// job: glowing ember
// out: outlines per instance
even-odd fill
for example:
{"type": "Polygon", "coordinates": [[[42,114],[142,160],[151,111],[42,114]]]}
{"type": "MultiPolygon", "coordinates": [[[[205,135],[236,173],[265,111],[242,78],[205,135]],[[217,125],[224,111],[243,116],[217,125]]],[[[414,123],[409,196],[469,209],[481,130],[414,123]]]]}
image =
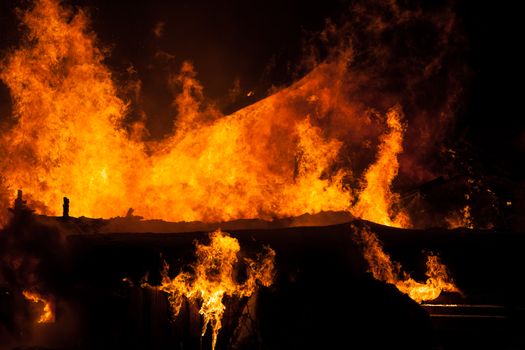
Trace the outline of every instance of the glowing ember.
{"type": "Polygon", "coordinates": [[[37,321],[39,323],[45,323],[54,322],[55,316],[52,308],[52,304],[50,300],[47,300],[37,293],[26,290],[24,289],[23,294],[26,299],[34,303],[44,304],[41,314],[37,321]]]}
{"type": "Polygon", "coordinates": [[[86,14],[63,9],[57,0],[37,0],[33,8],[23,15],[22,20],[28,31],[23,44],[4,58],[0,77],[11,92],[15,124],[0,136],[0,174],[11,195],[3,200],[10,203],[19,187],[27,194],[28,205],[43,214],[59,215],[64,195],[71,199],[71,216],[110,217],[120,216],[130,207],[146,219],[158,218],[174,221],[195,221],[216,222],[245,218],[268,219],[329,211],[351,210],[355,215],[388,225],[407,226],[410,222],[403,211],[392,212],[398,198],[389,188],[398,168],[397,156],[402,150],[403,129],[398,108],[393,109],[386,115],[387,131],[382,137],[383,121],[371,117],[367,107],[347,97],[356,93],[349,70],[350,50],[318,65],[306,76],[292,85],[229,116],[224,116],[204,100],[202,87],[191,64],[183,64],[180,73],[169,80],[183,91],[173,98],[179,114],[174,123],[173,134],[160,141],[145,141],[147,132],[142,121],[123,127],[127,112],[127,102],[118,97],[118,88],[113,82],[109,69],[103,63],[104,55],[96,46],[96,38],[87,28],[86,14]],[[341,154],[343,147],[357,149],[380,137],[378,160],[366,170],[362,189],[351,189],[348,184],[353,175],[348,158],[341,154]],[[360,199],[352,210],[351,204],[357,193],[360,199]]]}
{"type": "Polygon", "coordinates": [[[369,270],[376,279],[395,285],[397,289],[419,303],[436,299],[443,291],[460,293],[460,291],[456,286],[448,275],[446,267],[436,255],[428,255],[426,264],[427,268],[426,274],[427,279],[424,283],[418,282],[413,279],[407,274],[401,271],[401,264],[392,261],[390,257],[383,249],[381,243],[375,234],[365,229],[359,229],[352,227],[354,231],[358,232],[358,236],[363,247],[364,258],[369,263],[369,270]]]}
{"type": "Polygon", "coordinates": [[[275,251],[267,247],[264,254],[260,254],[255,260],[245,259],[247,266],[247,280],[243,283],[238,283],[235,278],[235,270],[238,259],[237,255],[241,249],[237,240],[219,230],[210,234],[210,245],[196,244],[196,262],[193,266],[193,273],[182,272],[173,279],[168,276],[169,265],[165,264],[163,274],[162,284],[156,288],[167,293],[174,316],[178,315],[185,298],[192,300],[199,300],[201,304],[199,312],[202,316],[204,321],[202,333],[204,337],[209,324],[212,330],[212,348],[215,349],[218,333],[222,326],[221,320],[226,307],[223,302],[223,296],[249,297],[257,290],[257,281],[264,286],[269,286],[273,283],[275,251]]]}

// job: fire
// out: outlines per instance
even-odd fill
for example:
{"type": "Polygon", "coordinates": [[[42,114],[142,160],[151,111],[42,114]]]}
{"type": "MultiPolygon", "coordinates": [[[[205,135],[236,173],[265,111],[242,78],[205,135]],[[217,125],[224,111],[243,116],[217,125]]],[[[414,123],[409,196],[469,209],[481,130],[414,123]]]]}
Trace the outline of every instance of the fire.
{"type": "Polygon", "coordinates": [[[459,228],[466,228],[473,229],[474,227],[473,219],[471,213],[471,209],[469,205],[465,205],[458,213],[454,213],[448,216],[446,219],[448,226],[448,228],[452,229],[459,228]]]}
{"type": "Polygon", "coordinates": [[[39,323],[47,323],[54,322],[55,316],[53,310],[52,302],[46,299],[36,292],[32,292],[28,290],[24,290],[23,295],[26,299],[34,303],[40,304],[44,304],[42,311],[37,321],[39,323]]]}
{"type": "Polygon", "coordinates": [[[381,143],[379,147],[379,154],[376,162],[369,167],[365,173],[364,178],[364,189],[359,195],[359,200],[352,209],[352,214],[358,217],[385,225],[399,227],[410,227],[410,220],[407,213],[401,210],[395,214],[392,210],[392,205],[399,202],[399,195],[391,192],[390,188],[393,180],[397,175],[399,164],[397,157],[402,151],[403,131],[403,125],[401,121],[401,113],[399,108],[393,108],[387,114],[387,124],[390,131],[381,137],[381,143]]]}
{"type": "Polygon", "coordinates": [[[420,303],[422,302],[436,299],[443,291],[460,293],[460,291],[452,281],[448,275],[446,267],[440,260],[438,256],[434,255],[428,255],[426,265],[427,269],[426,273],[427,279],[424,283],[420,283],[405,275],[403,280],[397,281],[395,284],[400,291],[410,296],[414,300],[420,303]]]}
{"type": "Polygon", "coordinates": [[[364,258],[369,263],[369,270],[375,279],[380,280],[395,285],[397,289],[419,303],[436,299],[443,291],[460,293],[460,291],[449,276],[445,265],[442,263],[437,255],[428,255],[426,265],[427,269],[426,273],[427,279],[424,283],[416,281],[408,274],[402,271],[400,264],[392,261],[390,257],[383,249],[381,243],[375,234],[366,229],[359,229],[353,226],[353,230],[358,233],[359,240],[363,247],[364,258]]]}
{"type": "Polygon", "coordinates": [[[167,293],[173,314],[178,315],[186,297],[189,300],[199,300],[201,304],[199,312],[203,318],[202,337],[210,325],[212,333],[212,349],[216,345],[218,333],[222,326],[221,320],[226,307],[223,302],[224,296],[237,297],[250,297],[257,289],[257,282],[267,287],[273,284],[275,251],[267,247],[264,254],[259,254],[256,260],[246,258],[247,276],[245,283],[237,283],[235,276],[235,271],[239,260],[237,256],[240,250],[239,241],[218,230],[209,235],[210,239],[210,245],[196,244],[196,256],[197,260],[193,267],[193,273],[182,272],[172,279],[168,275],[169,266],[165,263],[161,285],[156,288],[167,293]]]}
{"type": "Polygon", "coordinates": [[[4,58],[0,77],[9,89],[13,100],[14,122],[0,137],[0,173],[10,194],[4,201],[12,201],[16,190],[21,188],[29,195],[28,204],[40,213],[55,215],[59,213],[64,195],[71,199],[71,216],[109,217],[120,216],[130,207],[146,219],[217,222],[245,218],[269,219],[325,211],[350,211],[360,217],[393,226],[408,226],[411,222],[402,210],[392,211],[399,197],[389,189],[398,169],[397,155],[402,151],[403,128],[400,108],[393,108],[386,115],[387,130],[382,137],[383,121],[372,118],[366,106],[348,98],[356,93],[348,67],[352,57],[347,51],[321,63],[299,81],[254,104],[225,117],[204,99],[202,87],[191,64],[184,63],[179,74],[169,80],[183,91],[173,98],[179,112],[171,135],[160,141],[146,140],[147,131],[142,121],[125,126],[128,102],[121,99],[94,34],[89,31],[87,16],[82,10],[76,12],[60,7],[58,0],[36,0],[33,7],[22,16],[22,22],[29,29],[22,45],[4,58]],[[363,187],[352,189],[349,184],[355,175],[345,154],[351,149],[358,149],[380,137],[379,154],[364,176],[363,187]],[[357,195],[359,199],[355,207],[350,207],[357,195]]]}

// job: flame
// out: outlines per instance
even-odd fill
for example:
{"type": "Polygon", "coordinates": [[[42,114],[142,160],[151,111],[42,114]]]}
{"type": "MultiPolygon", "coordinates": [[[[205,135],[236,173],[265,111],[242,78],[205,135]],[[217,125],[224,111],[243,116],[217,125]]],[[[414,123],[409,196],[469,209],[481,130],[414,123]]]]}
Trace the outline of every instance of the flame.
{"type": "Polygon", "coordinates": [[[397,108],[392,108],[386,115],[389,131],[381,137],[380,141],[379,152],[376,162],[367,169],[364,176],[363,189],[359,195],[359,199],[355,206],[351,210],[352,214],[363,219],[379,223],[384,225],[398,227],[410,227],[410,220],[407,213],[401,210],[396,213],[392,212],[392,205],[399,202],[399,195],[391,192],[391,185],[393,180],[397,175],[399,167],[399,163],[397,157],[403,150],[402,145],[404,128],[401,119],[401,111],[397,108]]]}
{"type": "Polygon", "coordinates": [[[427,280],[423,283],[418,282],[409,277],[405,276],[404,280],[395,283],[396,287],[402,292],[408,295],[414,300],[420,303],[424,301],[434,300],[443,292],[453,292],[460,293],[460,291],[449,277],[447,271],[446,266],[441,262],[439,257],[435,255],[428,255],[426,264],[427,270],[426,272],[427,280]]]}
{"type": "Polygon", "coordinates": [[[40,315],[37,321],[39,323],[47,323],[54,322],[55,317],[52,306],[52,302],[46,299],[39,294],[35,292],[27,291],[29,290],[24,290],[22,293],[25,298],[30,301],[39,304],[43,302],[44,306],[40,315]]]}
{"type": "Polygon", "coordinates": [[[402,272],[400,263],[392,262],[391,257],[384,251],[381,243],[375,234],[367,229],[358,229],[353,226],[353,230],[358,233],[359,240],[362,245],[364,258],[369,263],[369,270],[375,279],[395,285],[397,289],[419,303],[436,299],[443,291],[461,293],[448,274],[446,267],[437,255],[428,255],[426,265],[427,269],[426,273],[427,279],[424,283],[416,281],[406,273],[402,272]]]}
{"type": "Polygon", "coordinates": [[[156,288],[167,293],[173,314],[178,315],[185,299],[194,300],[199,300],[201,304],[199,312],[202,316],[204,321],[201,335],[204,336],[210,324],[212,331],[212,350],[216,344],[218,333],[222,326],[222,317],[226,307],[223,302],[224,296],[249,297],[257,290],[257,282],[267,287],[273,284],[275,251],[267,247],[264,254],[259,254],[255,260],[246,258],[247,272],[247,279],[242,283],[238,283],[235,278],[235,272],[240,246],[237,239],[231,237],[226,233],[217,230],[209,235],[210,239],[210,245],[196,244],[196,262],[193,266],[193,273],[182,272],[172,279],[168,275],[169,266],[165,263],[161,285],[156,288]]]}
{"type": "Polygon", "coordinates": [[[11,194],[5,201],[13,201],[17,188],[30,195],[27,202],[41,214],[58,215],[65,195],[71,199],[71,216],[110,217],[121,216],[130,206],[145,219],[216,222],[247,218],[269,219],[328,211],[351,211],[354,215],[387,225],[407,227],[411,223],[404,211],[392,212],[399,198],[389,189],[399,167],[397,156],[402,150],[403,127],[399,108],[390,109],[386,117],[388,130],[382,137],[376,162],[366,170],[362,189],[351,189],[348,184],[354,174],[342,152],[350,147],[357,147],[378,136],[379,125],[364,111],[367,107],[347,98],[356,92],[348,72],[350,53],[342,52],[335,58],[319,64],[307,75],[289,87],[226,117],[204,100],[203,89],[191,64],[184,63],[179,74],[169,81],[183,91],[173,101],[179,112],[172,134],[159,141],[145,141],[146,130],[142,121],[124,127],[129,103],[119,98],[110,70],[103,64],[104,54],[96,45],[96,37],[88,28],[87,15],[81,10],[76,12],[60,7],[58,0],[36,0],[33,7],[23,15],[22,22],[29,29],[24,43],[4,58],[0,76],[11,92],[15,123],[0,136],[0,173],[11,194]],[[353,209],[354,195],[359,192],[359,199],[353,209]]]}
{"type": "Polygon", "coordinates": [[[473,229],[474,227],[473,219],[471,213],[471,209],[469,205],[465,205],[458,213],[453,213],[446,218],[446,221],[448,225],[448,228],[452,229],[459,228],[466,228],[473,229]]]}

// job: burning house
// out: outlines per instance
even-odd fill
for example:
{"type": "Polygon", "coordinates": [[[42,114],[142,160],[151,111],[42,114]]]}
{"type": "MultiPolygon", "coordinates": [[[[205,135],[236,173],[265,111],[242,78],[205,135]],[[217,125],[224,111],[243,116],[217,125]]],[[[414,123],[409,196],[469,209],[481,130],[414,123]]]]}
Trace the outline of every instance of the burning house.
{"type": "MultiPolygon", "coordinates": [[[[522,124],[501,127],[493,119],[492,142],[497,144],[488,152],[484,140],[486,122],[473,116],[494,111],[495,102],[482,104],[490,96],[499,103],[506,93],[491,86],[498,81],[487,67],[506,55],[485,57],[480,51],[486,16],[492,9],[460,2],[344,1],[330,4],[211,2],[190,5],[183,2],[119,3],[84,1],[35,0],[21,3],[4,1],[1,9],[0,78],[0,349],[282,349],[391,348],[430,349],[481,348],[522,349],[525,312],[520,284],[525,172],[515,162],[524,153],[522,124]]],[[[504,115],[515,107],[507,106],[499,110],[504,115]]],[[[503,20],[495,33],[505,32],[503,20]]]]}

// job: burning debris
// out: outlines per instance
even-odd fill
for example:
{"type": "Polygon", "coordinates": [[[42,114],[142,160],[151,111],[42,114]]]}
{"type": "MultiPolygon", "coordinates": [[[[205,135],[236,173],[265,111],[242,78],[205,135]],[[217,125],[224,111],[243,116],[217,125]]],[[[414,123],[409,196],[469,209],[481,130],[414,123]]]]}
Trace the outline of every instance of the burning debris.
{"type": "Polygon", "coordinates": [[[383,249],[382,244],[376,235],[367,228],[359,228],[352,226],[351,228],[363,248],[363,254],[365,259],[369,265],[369,270],[375,279],[391,284],[395,285],[397,289],[419,303],[437,299],[442,292],[450,292],[461,293],[448,274],[446,266],[442,263],[437,255],[428,255],[426,264],[427,270],[426,272],[427,280],[423,283],[415,281],[410,275],[403,271],[400,264],[392,261],[390,256],[383,249]]]}
{"type": "MultiPolygon", "coordinates": [[[[454,231],[431,232],[390,228],[361,221],[330,226],[231,230],[233,236],[217,231],[208,235],[203,232],[173,233],[74,233],[66,235],[70,263],[64,261],[65,254],[52,245],[46,248],[40,240],[37,256],[32,242],[40,237],[49,240],[51,227],[34,223],[42,217],[33,214],[17,224],[16,237],[9,224],[0,234],[0,247],[7,248],[2,253],[0,283],[8,282],[10,294],[0,294],[0,316],[8,315],[5,300],[22,298],[10,312],[14,316],[29,314],[24,327],[18,326],[8,332],[19,344],[46,346],[52,349],[90,349],[103,347],[111,339],[118,338],[120,348],[136,347],[158,349],[178,343],[189,349],[199,349],[205,341],[216,348],[237,348],[231,344],[241,344],[240,348],[267,347],[299,344],[301,348],[314,349],[347,341],[345,330],[357,323],[353,339],[365,339],[372,330],[394,335],[409,328],[416,334],[408,345],[406,339],[384,340],[386,346],[403,342],[404,348],[421,349],[422,342],[430,344],[430,319],[425,310],[415,302],[435,299],[443,292],[460,292],[435,254],[427,258],[427,281],[421,282],[404,273],[383,249],[379,237],[391,248],[392,242],[403,249],[403,261],[422,249],[443,250],[429,244],[424,235],[438,236],[451,243],[448,252],[460,257],[460,261],[473,252],[478,255],[474,261],[467,259],[472,268],[469,273],[456,263],[451,265],[454,271],[462,271],[459,281],[467,296],[461,303],[471,302],[472,287],[465,283],[480,265],[486,270],[488,246],[482,251],[457,249],[472,239],[487,243],[498,242],[499,235],[472,230],[466,234],[454,231]],[[38,327],[56,331],[55,343],[26,336],[17,340],[16,335],[30,327],[38,327]],[[63,342],[67,308],[82,320],[69,331],[75,338],[63,342]],[[168,261],[158,276],[150,273],[150,282],[141,287],[129,281],[139,281],[146,271],[157,271],[163,260],[168,261]],[[195,262],[181,272],[173,271],[191,259],[191,248],[196,240],[195,262]],[[271,246],[250,259],[246,256],[261,245],[271,246]],[[60,262],[60,268],[49,265],[53,257],[60,262]],[[377,234],[357,228],[369,225],[377,234]],[[344,301],[333,297],[335,293],[344,293],[344,301]],[[67,275],[63,273],[64,266],[73,266],[67,275]],[[55,320],[42,326],[38,321],[55,320]],[[415,240],[419,241],[417,250],[412,244],[415,240]],[[55,253],[44,259],[46,251],[55,253]],[[344,322],[339,322],[341,313],[345,315],[344,322]],[[273,248],[279,256],[278,266],[273,248]],[[274,287],[257,289],[259,285],[274,287]],[[203,243],[207,236],[210,243],[203,243]]],[[[66,230],[77,219],[65,220],[58,218],[43,218],[56,231],[66,230]]],[[[482,283],[498,291],[497,280],[487,284],[485,275],[481,274],[482,283]]],[[[453,294],[445,296],[449,301],[457,297],[453,294]]],[[[500,306],[501,315],[506,313],[505,306],[500,306]]]]}
{"type": "MultiPolygon", "coordinates": [[[[227,234],[217,230],[209,235],[210,241],[209,245],[197,243],[196,248],[196,256],[197,260],[194,264],[192,273],[182,272],[174,278],[168,277],[169,265],[165,262],[161,285],[155,288],[167,293],[174,317],[178,315],[185,299],[192,301],[198,300],[201,304],[199,312],[203,317],[202,336],[206,334],[207,328],[211,325],[212,339],[212,349],[215,349],[219,331],[222,326],[222,318],[225,311],[224,297],[250,297],[257,289],[258,283],[268,288],[273,282],[274,274],[274,263],[275,253],[272,249],[267,247],[264,253],[258,255],[256,259],[245,258],[247,279],[242,283],[237,282],[236,274],[238,268],[240,247],[238,241],[227,234]]],[[[152,287],[147,284],[143,284],[144,287],[152,287]]]]}

